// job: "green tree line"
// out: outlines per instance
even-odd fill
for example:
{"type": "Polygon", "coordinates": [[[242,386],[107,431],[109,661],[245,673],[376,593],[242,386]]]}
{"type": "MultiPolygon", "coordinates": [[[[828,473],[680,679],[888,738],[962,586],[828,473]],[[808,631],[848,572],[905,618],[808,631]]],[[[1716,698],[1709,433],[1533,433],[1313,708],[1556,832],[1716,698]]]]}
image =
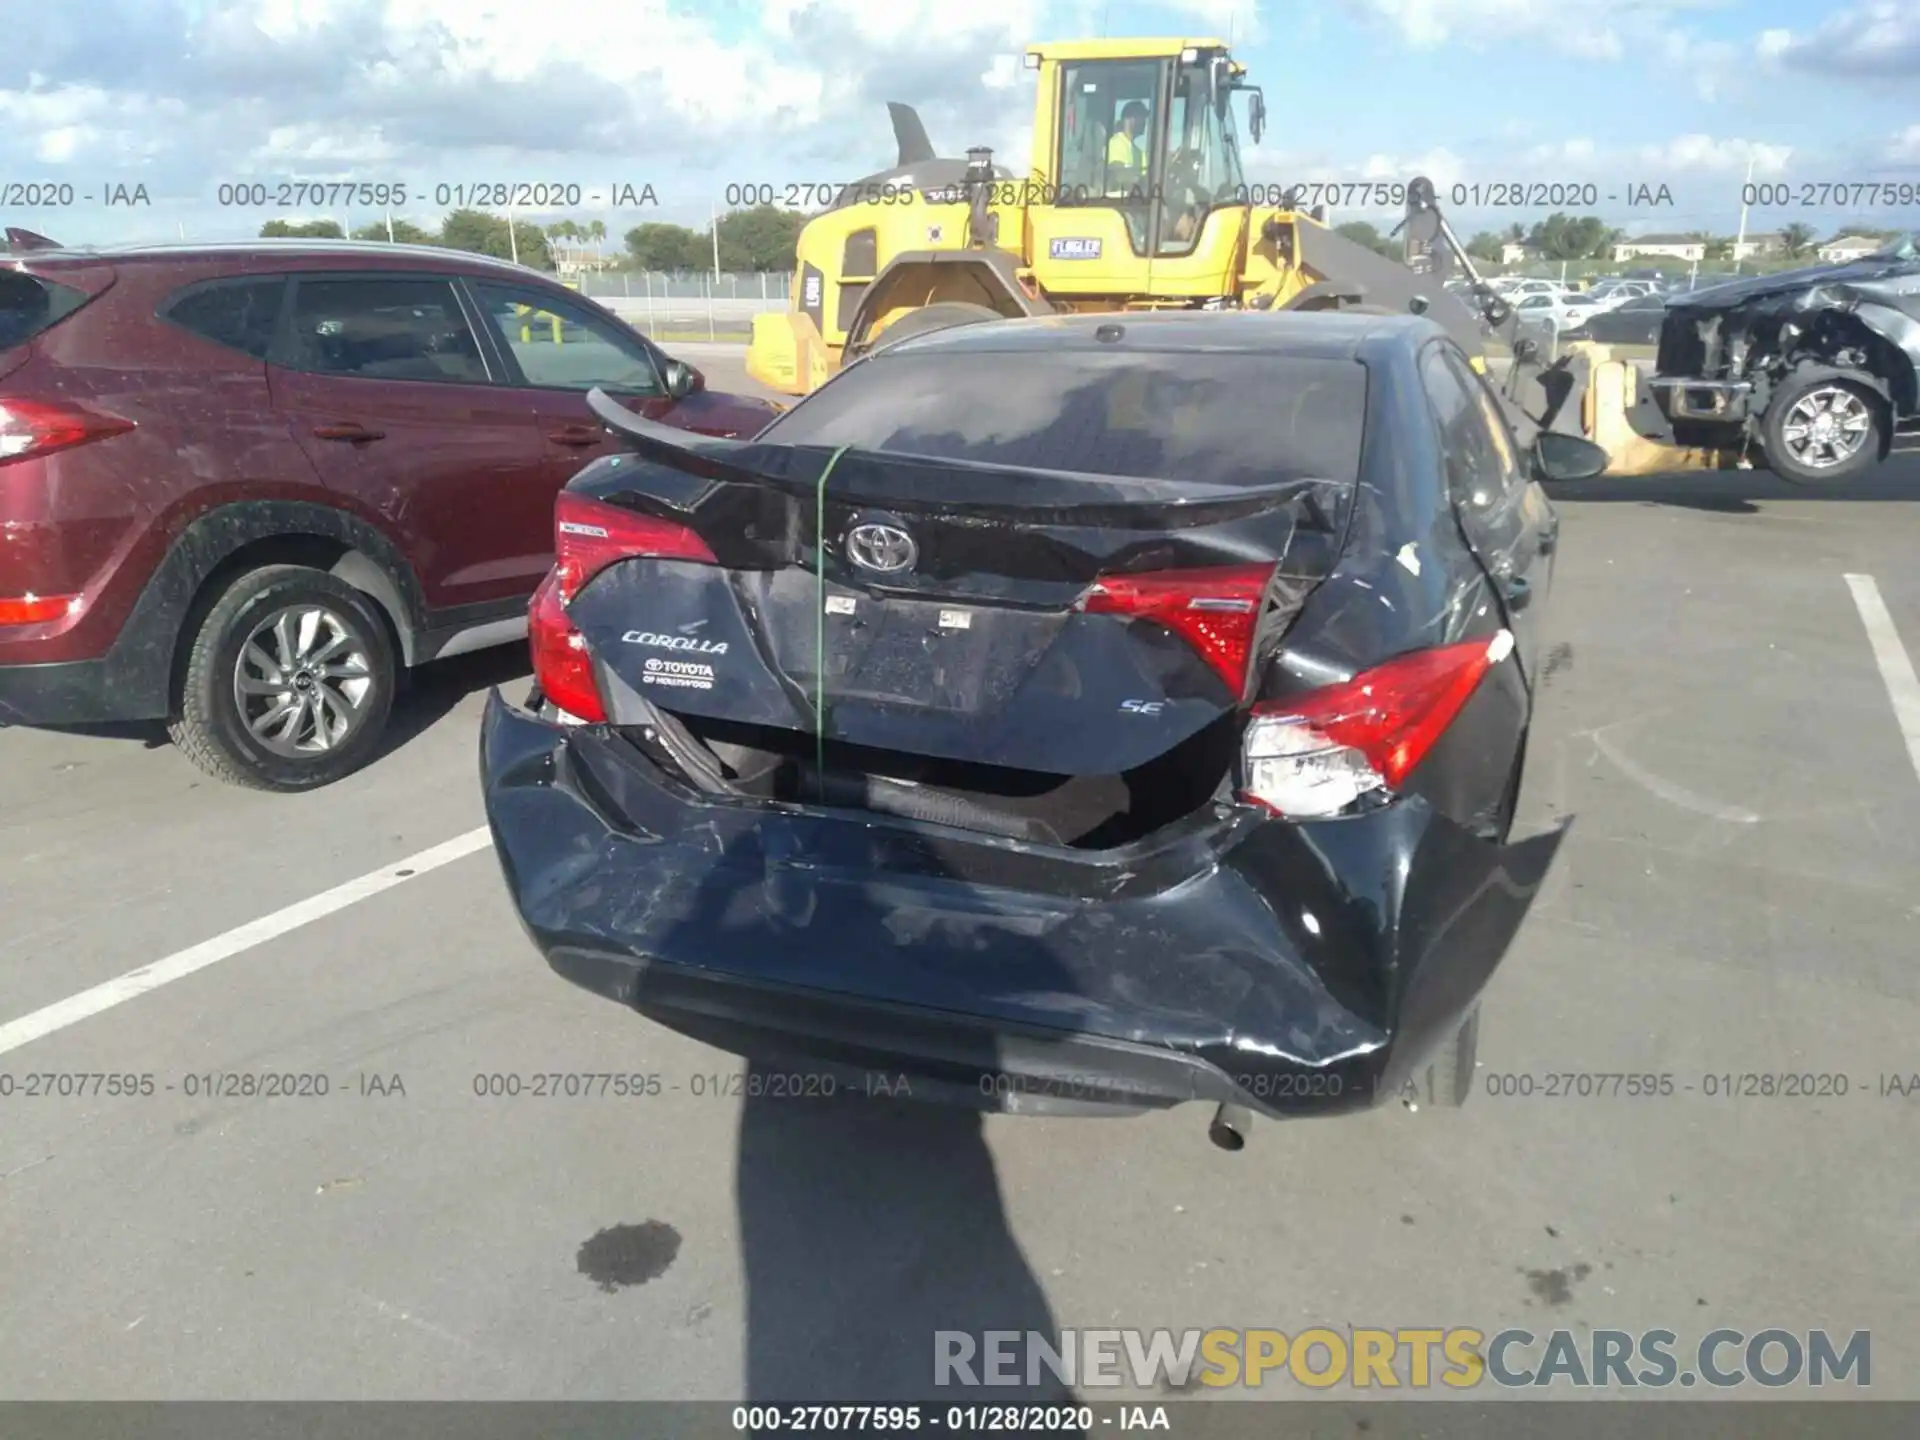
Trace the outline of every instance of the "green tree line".
{"type": "MultiPolygon", "coordinates": [[[[463,209],[449,213],[435,231],[401,219],[378,222],[353,230],[352,239],[441,246],[508,259],[517,251],[521,263],[544,271],[555,268],[556,242],[567,242],[570,255],[601,257],[608,267],[658,271],[706,271],[714,268],[714,232],[661,222],[642,223],[626,232],[622,251],[608,256],[603,248],[609,236],[604,222],[558,221],[543,227],[526,220],[516,222],[510,235],[506,218],[479,210],[463,209]]],[[[798,236],[808,217],[801,212],[763,206],[730,212],[717,219],[719,268],[724,271],[786,271],[794,268],[798,236]]],[[[262,238],[347,239],[341,224],[330,219],[295,222],[275,219],[262,226],[262,238]]]]}

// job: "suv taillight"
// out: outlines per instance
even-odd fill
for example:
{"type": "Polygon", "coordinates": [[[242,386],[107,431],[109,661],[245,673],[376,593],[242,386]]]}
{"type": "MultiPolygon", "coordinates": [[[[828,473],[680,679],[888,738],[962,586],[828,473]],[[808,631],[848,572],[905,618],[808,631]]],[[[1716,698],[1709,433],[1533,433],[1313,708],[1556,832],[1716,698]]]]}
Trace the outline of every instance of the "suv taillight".
{"type": "Polygon", "coordinates": [[[44,455],[95,440],[134,430],[134,422],[68,402],[21,398],[0,398],[0,465],[44,455]]]}
{"type": "Polygon", "coordinates": [[[1120,614],[1153,622],[1178,634],[1219,674],[1237,700],[1245,691],[1248,663],[1262,603],[1277,566],[1269,563],[1101,577],[1079,600],[1079,608],[1088,613],[1120,614]]]}
{"type": "Polygon", "coordinates": [[[565,608],[597,573],[624,559],[657,558],[717,563],[712,551],[695,532],[684,526],[563,491],[555,500],[555,564],[534,595],[529,612],[529,640],[536,683],[547,700],[571,718],[601,724],[608,718],[594,678],[592,656],[585,638],[574,626],[565,608]]]}
{"type": "Polygon", "coordinates": [[[1244,797],[1294,819],[1336,815],[1373,790],[1397,790],[1432,748],[1490,670],[1512,653],[1513,636],[1504,630],[1492,637],[1399,656],[1343,682],[1287,699],[1256,704],[1243,739],[1244,797]]]}

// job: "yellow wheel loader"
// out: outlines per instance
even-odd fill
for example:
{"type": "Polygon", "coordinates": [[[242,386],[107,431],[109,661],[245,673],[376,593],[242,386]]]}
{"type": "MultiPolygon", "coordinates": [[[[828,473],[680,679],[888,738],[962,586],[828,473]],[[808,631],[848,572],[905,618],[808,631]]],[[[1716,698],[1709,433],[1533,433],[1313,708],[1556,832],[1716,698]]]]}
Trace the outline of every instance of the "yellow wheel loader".
{"type": "Polygon", "coordinates": [[[1312,185],[1248,184],[1243,170],[1234,98],[1243,97],[1249,136],[1257,145],[1265,127],[1265,98],[1218,39],[1125,39],[1038,44],[1025,53],[1038,81],[1029,174],[1014,177],[978,147],[963,160],[937,158],[914,111],[891,105],[899,156],[897,166],[846,186],[800,233],[790,309],[756,316],[746,369],[763,386],[804,396],[878,345],[952,325],[1051,313],[1151,309],[1336,309],[1425,314],[1448,330],[1483,372],[1505,373],[1504,390],[1525,424],[1576,431],[1605,444],[1622,470],[1690,468],[1708,461],[1648,437],[1657,414],[1635,394],[1632,368],[1581,347],[1543,367],[1538,338],[1521,335],[1513,311],[1479,278],[1424,181],[1326,188],[1371,205],[1406,203],[1403,265],[1332,230],[1312,185]],[[1484,340],[1499,337],[1513,359],[1489,367],[1484,340]],[[1462,298],[1444,283],[1457,268],[1469,283],[1462,298]]]}

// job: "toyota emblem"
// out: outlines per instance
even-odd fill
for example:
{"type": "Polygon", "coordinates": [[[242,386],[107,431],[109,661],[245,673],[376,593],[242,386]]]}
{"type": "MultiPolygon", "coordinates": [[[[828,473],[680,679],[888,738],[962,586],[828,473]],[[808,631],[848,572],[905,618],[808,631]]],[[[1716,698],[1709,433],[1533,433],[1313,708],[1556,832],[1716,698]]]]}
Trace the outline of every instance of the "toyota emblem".
{"type": "Polygon", "coordinates": [[[845,547],[849,561],[862,569],[885,574],[899,573],[912,568],[918,557],[916,543],[904,529],[892,524],[877,522],[855,524],[847,533],[845,547]]]}

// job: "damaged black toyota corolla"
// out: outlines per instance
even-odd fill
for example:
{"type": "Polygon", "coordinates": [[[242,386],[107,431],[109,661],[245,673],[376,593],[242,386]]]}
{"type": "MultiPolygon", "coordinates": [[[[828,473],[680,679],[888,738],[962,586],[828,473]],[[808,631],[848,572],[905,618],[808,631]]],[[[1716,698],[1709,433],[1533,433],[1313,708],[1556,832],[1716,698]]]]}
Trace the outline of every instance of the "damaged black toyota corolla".
{"type": "Polygon", "coordinates": [[[1557,521],[1536,479],[1597,474],[1605,455],[1580,438],[1552,434],[1520,453],[1493,394],[1438,325],[1412,317],[1247,314],[1050,318],[973,325],[907,339],[851,367],[749,442],[692,437],[596,404],[635,452],[586,467],[556,505],[558,561],[531,614],[537,688],[523,706],[492,696],[481,743],[487,809],[509,890],[533,939],[559,973],[690,1037],[859,1085],[862,1075],[906,1076],[912,1096],[1018,1111],[1109,1112],[1216,1101],[1215,1139],[1236,1148],[1249,1111],[1281,1116],[1354,1110],[1400,1094],[1458,1104],[1471,1080],[1478,997],[1520,923],[1560,835],[1508,842],[1531,715],[1557,521]]]}
{"type": "Polygon", "coordinates": [[[1768,467],[1783,479],[1800,484],[1835,483],[1855,477],[1887,457],[1896,425],[1920,415],[1920,255],[1909,238],[1856,260],[1743,279],[1672,297],[1661,331],[1653,393],[1678,442],[1744,451],[1756,443],[1768,467]]]}

